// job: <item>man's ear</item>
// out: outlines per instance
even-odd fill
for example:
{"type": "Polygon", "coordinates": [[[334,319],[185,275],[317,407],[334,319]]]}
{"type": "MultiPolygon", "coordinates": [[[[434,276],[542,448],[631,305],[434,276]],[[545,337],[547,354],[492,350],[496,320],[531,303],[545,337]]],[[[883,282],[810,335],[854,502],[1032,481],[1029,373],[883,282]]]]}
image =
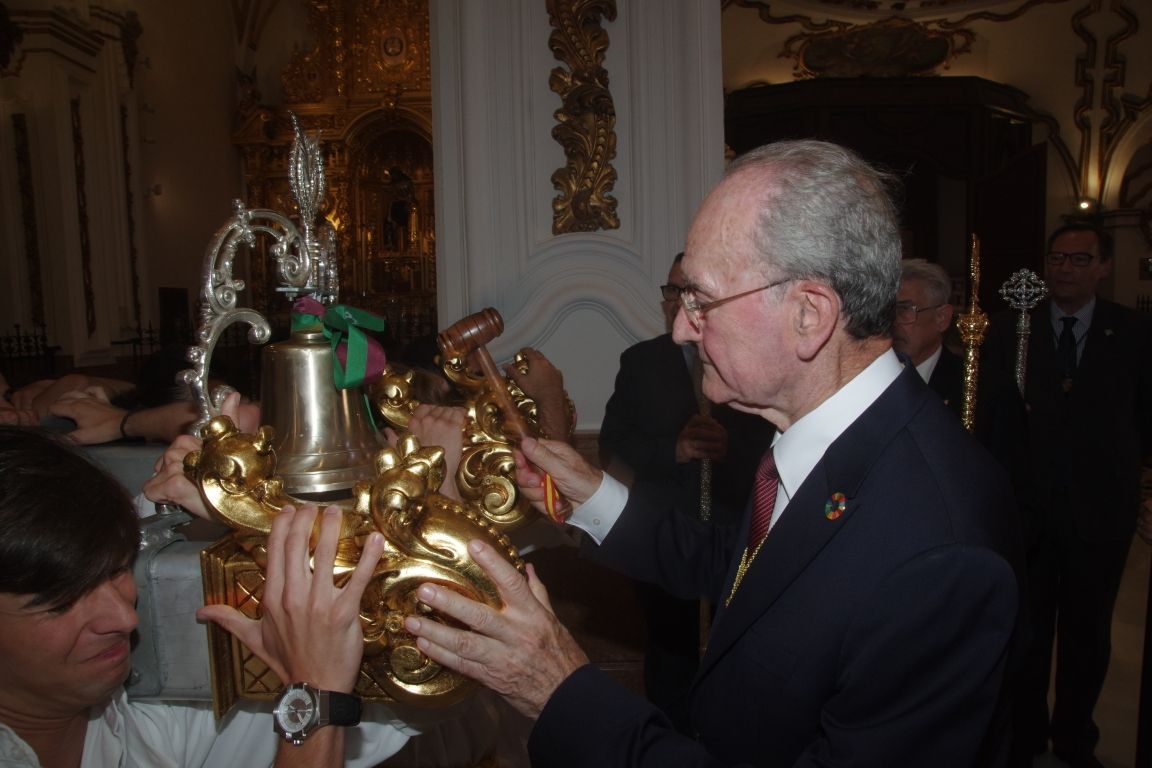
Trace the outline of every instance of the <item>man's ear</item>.
{"type": "Polygon", "coordinates": [[[794,326],[797,354],[802,360],[808,361],[814,359],[831,337],[840,319],[841,304],[839,295],[829,286],[818,281],[804,280],[797,282],[796,289],[797,302],[794,318],[794,326]]]}
{"type": "Polygon", "coordinates": [[[1101,280],[1111,277],[1112,272],[1115,259],[1114,257],[1100,263],[1101,267],[1100,276],[1100,280],[1101,280]]]}
{"type": "Polygon", "coordinates": [[[939,308],[937,317],[936,330],[942,334],[949,328],[953,320],[954,308],[950,303],[946,303],[939,308]]]}

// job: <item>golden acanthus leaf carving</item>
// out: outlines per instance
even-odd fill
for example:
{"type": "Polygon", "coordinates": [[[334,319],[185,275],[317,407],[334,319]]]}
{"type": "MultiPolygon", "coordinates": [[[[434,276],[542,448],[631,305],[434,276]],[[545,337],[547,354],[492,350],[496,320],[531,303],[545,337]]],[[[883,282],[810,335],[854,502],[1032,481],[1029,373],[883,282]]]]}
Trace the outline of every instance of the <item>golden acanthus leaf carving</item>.
{"type": "Polygon", "coordinates": [[[548,0],[547,6],[554,31],[549,37],[549,45],[555,57],[567,66],[552,69],[549,80],[550,88],[562,98],[562,107],[553,113],[557,123],[551,134],[564,150],[568,165],[552,173],[551,181],[560,194],[553,201],[553,234],[620,228],[616,199],[609,194],[616,180],[616,172],[611,163],[616,154],[615,111],[607,70],[602,66],[609,43],[607,32],[600,26],[600,18],[616,19],[616,0],[548,0]]]}

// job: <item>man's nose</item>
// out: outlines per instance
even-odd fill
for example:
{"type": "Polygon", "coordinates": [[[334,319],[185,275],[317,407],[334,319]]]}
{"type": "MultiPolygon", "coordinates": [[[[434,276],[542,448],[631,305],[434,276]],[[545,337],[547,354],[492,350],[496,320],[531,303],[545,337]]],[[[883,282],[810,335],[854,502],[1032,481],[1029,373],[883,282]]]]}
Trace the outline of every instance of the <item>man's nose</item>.
{"type": "Polygon", "coordinates": [[[123,574],[108,580],[93,591],[94,607],[97,612],[96,626],[99,631],[109,633],[122,632],[127,633],[135,629],[138,623],[138,619],[135,607],[137,592],[131,571],[127,571],[123,574]]]}

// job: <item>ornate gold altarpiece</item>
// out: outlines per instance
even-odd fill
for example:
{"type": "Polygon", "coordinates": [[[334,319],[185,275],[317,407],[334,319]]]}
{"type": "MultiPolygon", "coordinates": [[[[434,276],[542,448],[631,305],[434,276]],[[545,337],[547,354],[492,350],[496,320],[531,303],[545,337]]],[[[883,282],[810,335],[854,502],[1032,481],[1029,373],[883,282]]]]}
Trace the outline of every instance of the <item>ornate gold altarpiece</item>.
{"type": "MultiPolygon", "coordinates": [[[[336,229],[341,292],[347,302],[387,318],[389,332],[397,345],[437,331],[429,22],[427,0],[308,0],[309,28],[315,47],[296,52],[281,74],[284,101],[275,107],[260,104],[250,76],[240,78],[250,86],[242,96],[234,142],[243,154],[247,206],[282,211],[295,210],[288,180],[288,160],[294,133],[288,113],[295,113],[307,134],[320,136],[329,188],[320,212],[336,229]]],[[[270,259],[252,259],[248,269],[251,306],[272,319],[274,325],[286,324],[286,303],[275,292],[270,259]]]]}

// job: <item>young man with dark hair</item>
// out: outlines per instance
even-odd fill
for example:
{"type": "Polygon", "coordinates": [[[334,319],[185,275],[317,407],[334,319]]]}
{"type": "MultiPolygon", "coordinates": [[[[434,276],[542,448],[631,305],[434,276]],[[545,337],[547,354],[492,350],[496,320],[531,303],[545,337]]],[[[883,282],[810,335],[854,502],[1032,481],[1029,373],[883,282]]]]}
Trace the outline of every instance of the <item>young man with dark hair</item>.
{"type": "MultiPolygon", "coordinates": [[[[274,734],[270,706],[240,705],[217,725],[208,705],[128,701],[123,685],[131,669],[132,636],[136,625],[136,588],[132,570],[141,533],[131,500],[117,482],[61,440],[32,428],[0,427],[0,596],[0,766],[119,766],[126,768],[176,766],[344,765],[345,727],[318,728],[297,746],[274,734]]],[[[308,564],[308,538],[317,515],[314,506],[295,511],[289,508],[275,520],[268,542],[268,565],[261,622],[250,622],[225,605],[202,608],[198,615],[232,630],[282,678],[345,694],[351,693],[358,674],[363,644],[358,602],[384,546],[381,536],[371,536],[349,584],[337,589],[331,577],[340,515],[325,513],[315,554],[315,578],[308,564]]],[[[382,711],[364,717],[377,720],[347,733],[350,764],[376,765],[401,748],[409,736],[382,711]]]]}

